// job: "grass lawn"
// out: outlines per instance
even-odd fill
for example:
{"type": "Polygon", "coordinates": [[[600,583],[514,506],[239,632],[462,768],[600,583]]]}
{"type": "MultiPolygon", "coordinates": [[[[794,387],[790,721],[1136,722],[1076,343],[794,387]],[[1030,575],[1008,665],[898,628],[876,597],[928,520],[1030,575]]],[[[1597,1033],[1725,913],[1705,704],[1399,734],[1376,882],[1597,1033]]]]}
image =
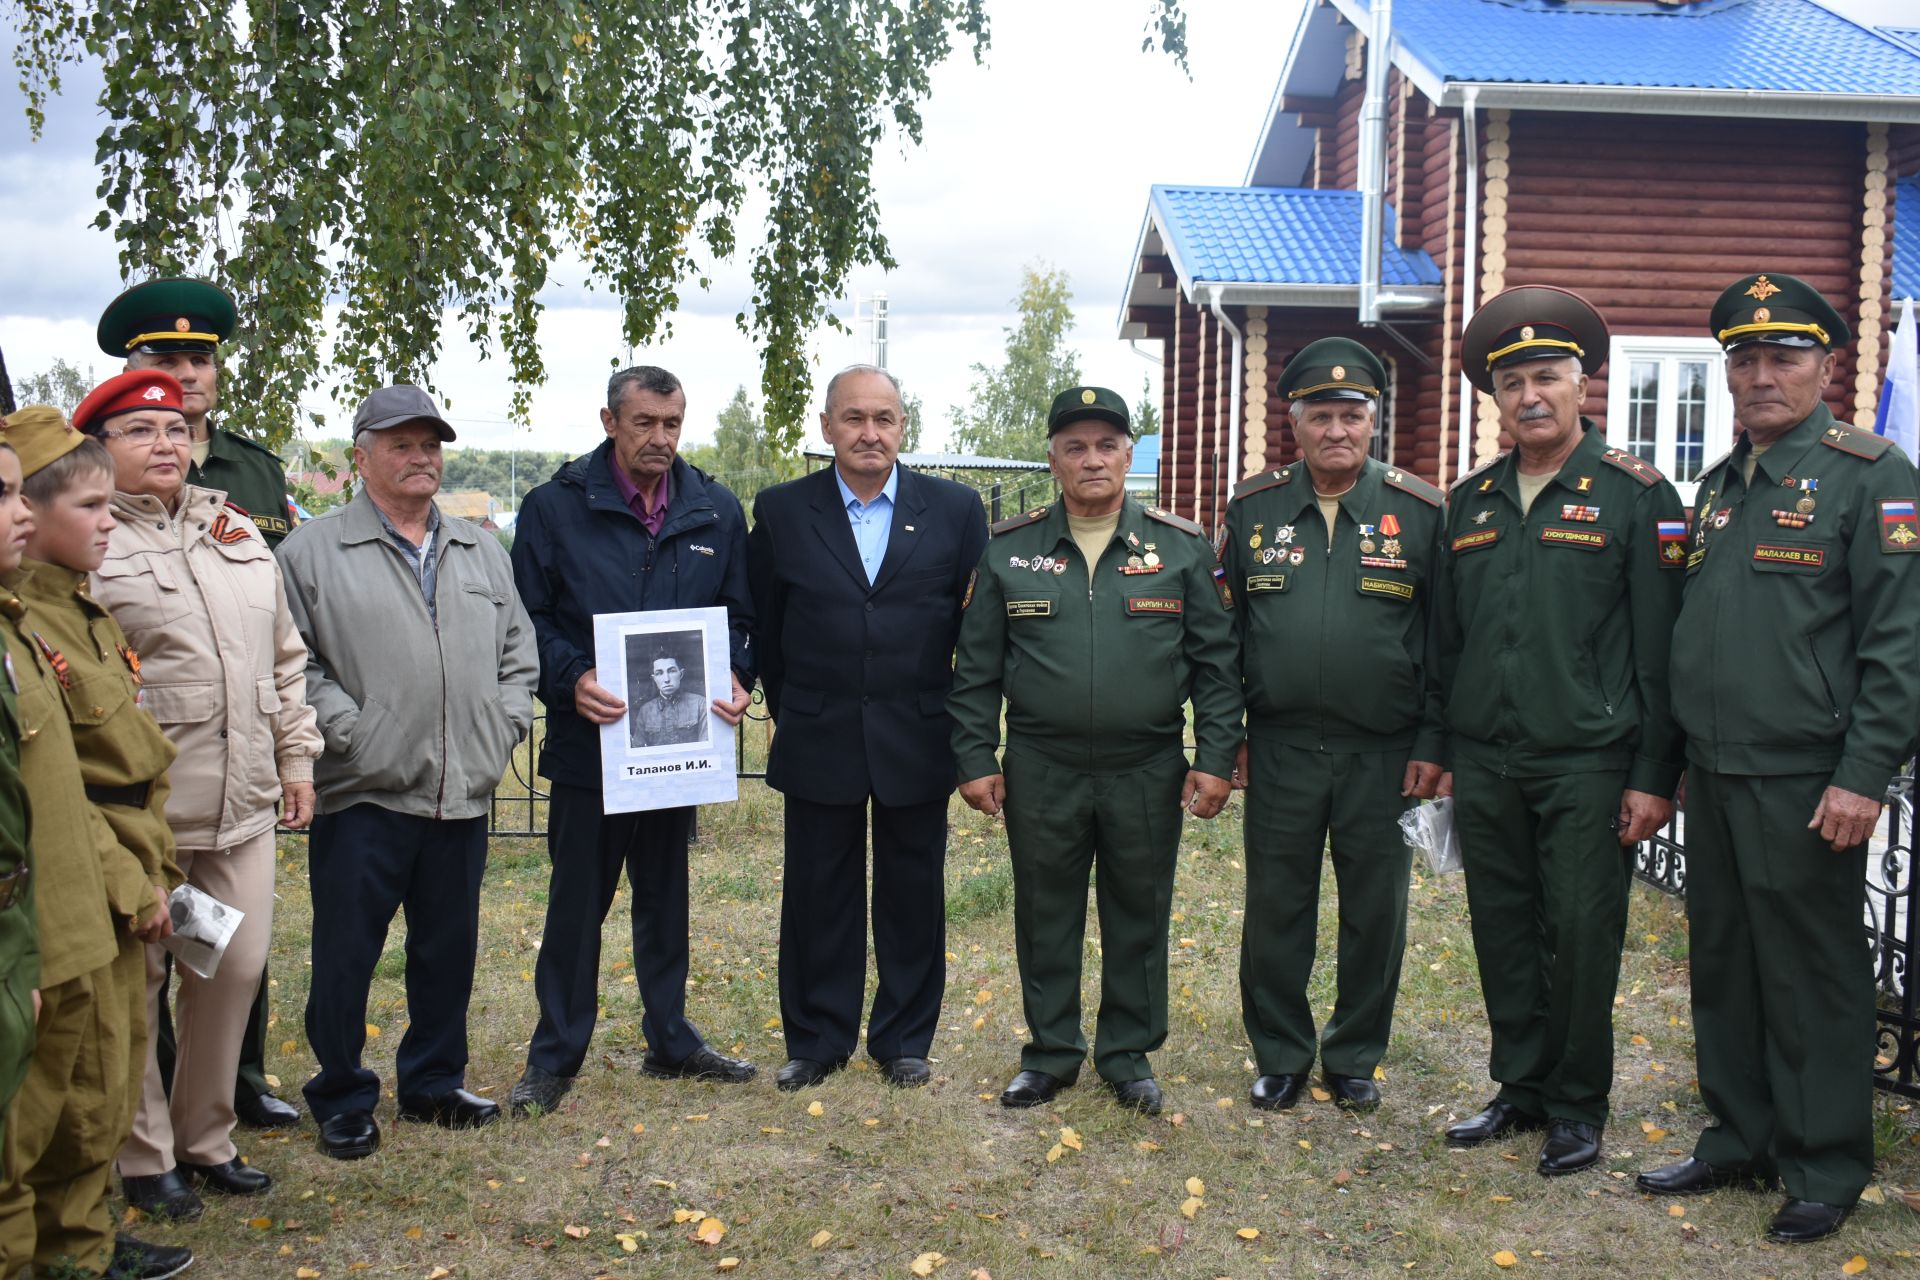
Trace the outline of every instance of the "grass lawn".
{"type": "MultiPolygon", "coordinates": [[[[1004,831],[955,803],[948,866],[948,991],[930,1087],[891,1091],[863,1060],[817,1089],[781,1094],[770,1077],[784,1059],[775,979],[780,869],[780,797],[748,781],[740,803],[704,809],[693,859],[691,1014],[716,1045],[756,1060],[762,1073],[746,1087],[645,1079],[622,891],[604,934],[602,1023],[578,1085],[556,1114],[463,1134],[392,1123],[392,1056],[407,1022],[397,927],[371,992],[368,1061],[387,1081],[381,1153],[347,1165],[317,1155],[310,1122],[287,1134],[238,1134],[243,1153],[277,1180],[266,1198],[211,1202],[197,1225],[139,1225],[146,1237],[191,1245],[206,1277],[695,1277],[725,1271],[744,1277],[1033,1277],[1478,1276],[1538,1274],[1721,1277],[1836,1275],[1858,1253],[1872,1275],[1920,1275],[1920,1214],[1902,1204],[1900,1189],[1920,1189],[1920,1124],[1908,1103],[1878,1097],[1879,1185],[1838,1239],[1789,1251],[1760,1242],[1777,1197],[1732,1193],[1678,1202],[1638,1194],[1630,1175],[1684,1154],[1704,1118],[1692,1077],[1684,918],[1676,903],[1636,886],[1617,1011],[1615,1111],[1599,1168],[1550,1182],[1534,1173],[1537,1136],[1467,1153],[1446,1150],[1439,1131],[1487,1101],[1486,1029],[1460,877],[1416,878],[1396,1036],[1384,1066],[1385,1106],[1360,1120],[1317,1100],[1291,1113],[1258,1114],[1246,1102],[1253,1069],[1240,1023],[1237,971],[1242,892],[1239,800],[1220,820],[1187,824],[1174,903],[1171,1033],[1155,1064],[1171,1106],[1155,1120],[1118,1110],[1088,1071],[1056,1108],[1009,1113],[993,1100],[1016,1065],[1022,1029],[1004,831]],[[725,1229],[715,1245],[695,1238],[709,1216],[725,1229]]],[[[536,1012],[530,975],[543,928],[546,864],[542,840],[497,840],[486,883],[468,1086],[502,1101],[519,1073],[536,1012]]],[[[315,1068],[302,1031],[309,919],[304,840],[283,842],[272,970],[277,984],[268,1062],[290,1097],[315,1068]]],[[[1331,877],[1322,895],[1321,953],[1332,955],[1331,877]]],[[[1313,977],[1316,1006],[1332,1000],[1326,964],[1313,977]]],[[[1097,928],[1089,922],[1087,972],[1097,974],[1097,928]]]]}

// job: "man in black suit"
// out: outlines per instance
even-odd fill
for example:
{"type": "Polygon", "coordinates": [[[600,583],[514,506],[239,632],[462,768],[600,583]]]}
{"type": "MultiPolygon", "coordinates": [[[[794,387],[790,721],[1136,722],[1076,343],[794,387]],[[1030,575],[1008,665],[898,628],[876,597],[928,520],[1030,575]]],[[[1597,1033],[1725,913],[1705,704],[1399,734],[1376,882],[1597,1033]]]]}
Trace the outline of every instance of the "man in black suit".
{"type": "Polygon", "coordinates": [[[835,465],[758,494],[747,551],[761,676],[775,725],[767,782],[786,796],[784,890],[778,975],[789,1060],[775,1080],[788,1091],[817,1082],[845,1064],[857,1045],[866,961],[865,860],[869,801],[872,806],[874,947],[879,975],[868,1027],[868,1051],[894,1085],[923,1085],[944,987],[944,865],[948,802],[957,782],[946,702],[964,593],[988,537],[980,496],[962,485],[916,473],[896,463],[905,420],[898,382],[882,368],[853,365],[829,381],[821,422],[835,465]]]}

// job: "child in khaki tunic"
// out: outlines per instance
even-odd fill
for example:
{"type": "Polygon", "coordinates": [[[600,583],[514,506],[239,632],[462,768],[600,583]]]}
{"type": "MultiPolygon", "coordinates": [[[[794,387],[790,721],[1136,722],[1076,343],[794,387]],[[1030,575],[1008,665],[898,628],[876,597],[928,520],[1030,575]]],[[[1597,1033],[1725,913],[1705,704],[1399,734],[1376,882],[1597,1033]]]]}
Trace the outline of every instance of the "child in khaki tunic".
{"type": "MultiPolygon", "coordinates": [[[[86,594],[86,574],[98,565],[106,546],[113,471],[104,447],[72,430],[57,410],[35,407],[7,418],[6,440],[19,455],[34,526],[20,570],[8,576],[0,607],[14,652],[28,651],[48,697],[22,702],[23,734],[67,739],[84,789],[75,797],[90,834],[79,847],[96,850],[99,890],[61,905],[85,916],[90,939],[99,931],[93,902],[100,902],[108,923],[106,957],[80,977],[69,1008],[58,1009],[46,972],[40,1046],[9,1125],[7,1181],[0,1194],[0,1273],[13,1278],[31,1264],[43,1272],[69,1267],[160,1280],[186,1269],[191,1252],[115,1236],[106,1202],[112,1158],[129,1131],[145,1067],[145,944],[171,932],[165,895],[180,879],[164,814],[167,769],[174,751],[150,716],[138,707],[137,659],[112,617],[86,594]]],[[[51,886],[42,885],[42,938],[53,935],[51,886]]]]}

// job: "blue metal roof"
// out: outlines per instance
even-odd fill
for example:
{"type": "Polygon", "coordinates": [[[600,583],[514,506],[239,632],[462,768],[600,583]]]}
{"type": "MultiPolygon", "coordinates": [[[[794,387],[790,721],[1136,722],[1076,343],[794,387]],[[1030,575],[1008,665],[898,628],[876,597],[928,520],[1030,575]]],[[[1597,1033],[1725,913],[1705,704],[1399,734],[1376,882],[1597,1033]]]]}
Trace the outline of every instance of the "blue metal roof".
{"type": "Polygon", "coordinates": [[[1920,56],[1920,28],[1905,28],[1886,26],[1881,26],[1876,29],[1882,34],[1904,44],[1913,49],[1916,54],[1920,56]]]}
{"type": "MultiPolygon", "coordinates": [[[[1258,187],[1214,187],[1154,185],[1150,193],[1155,219],[1171,255],[1187,281],[1244,284],[1357,286],[1360,274],[1361,195],[1353,191],[1258,187]]],[[[1386,211],[1385,245],[1382,257],[1382,284],[1389,286],[1439,285],[1442,275],[1425,251],[1400,249],[1393,244],[1394,213],[1390,205],[1386,211]]]]}
{"type": "MultiPolygon", "coordinates": [[[[1657,13],[1636,8],[1603,12],[1554,0],[1419,0],[1395,5],[1392,22],[1402,49],[1446,81],[1522,84],[1624,86],[1841,95],[1920,95],[1920,53],[1895,38],[1851,21],[1809,0],[1707,0],[1657,13]]],[[[1366,13],[1371,0],[1337,0],[1350,16],[1366,13]]]]}
{"type": "Polygon", "coordinates": [[[1133,459],[1128,476],[1157,476],[1161,451],[1162,438],[1159,433],[1139,437],[1134,443],[1133,459]]]}
{"type": "Polygon", "coordinates": [[[1899,179],[1895,187],[1892,296],[1895,301],[1904,298],[1920,298],[1920,174],[1899,179]]]}

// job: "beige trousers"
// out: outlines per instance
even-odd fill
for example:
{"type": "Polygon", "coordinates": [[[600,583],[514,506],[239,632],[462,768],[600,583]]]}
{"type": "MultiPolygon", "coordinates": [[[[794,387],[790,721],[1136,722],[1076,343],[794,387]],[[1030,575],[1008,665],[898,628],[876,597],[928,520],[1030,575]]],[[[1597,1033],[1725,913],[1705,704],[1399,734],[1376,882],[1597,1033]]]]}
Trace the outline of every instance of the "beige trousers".
{"type": "MultiPolygon", "coordinates": [[[[245,1030],[264,967],[270,939],[275,869],[275,839],[272,829],[227,850],[179,849],[176,857],[188,883],[245,914],[213,979],[203,979],[181,965],[173,966],[181,979],[173,1007],[178,1047],[171,1101],[162,1088],[151,1032],[145,1042],[146,1065],[142,1095],[129,1138],[120,1151],[117,1163],[121,1176],[149,1176],[165,1172],[181,1160],[198,1165],[220,1165],[235,1159],[233,1085],[245,1030]]],[[[160,945],[147,947],[147,1025],[155,1024],[158,995],[167,973],[160,945]]]]}

